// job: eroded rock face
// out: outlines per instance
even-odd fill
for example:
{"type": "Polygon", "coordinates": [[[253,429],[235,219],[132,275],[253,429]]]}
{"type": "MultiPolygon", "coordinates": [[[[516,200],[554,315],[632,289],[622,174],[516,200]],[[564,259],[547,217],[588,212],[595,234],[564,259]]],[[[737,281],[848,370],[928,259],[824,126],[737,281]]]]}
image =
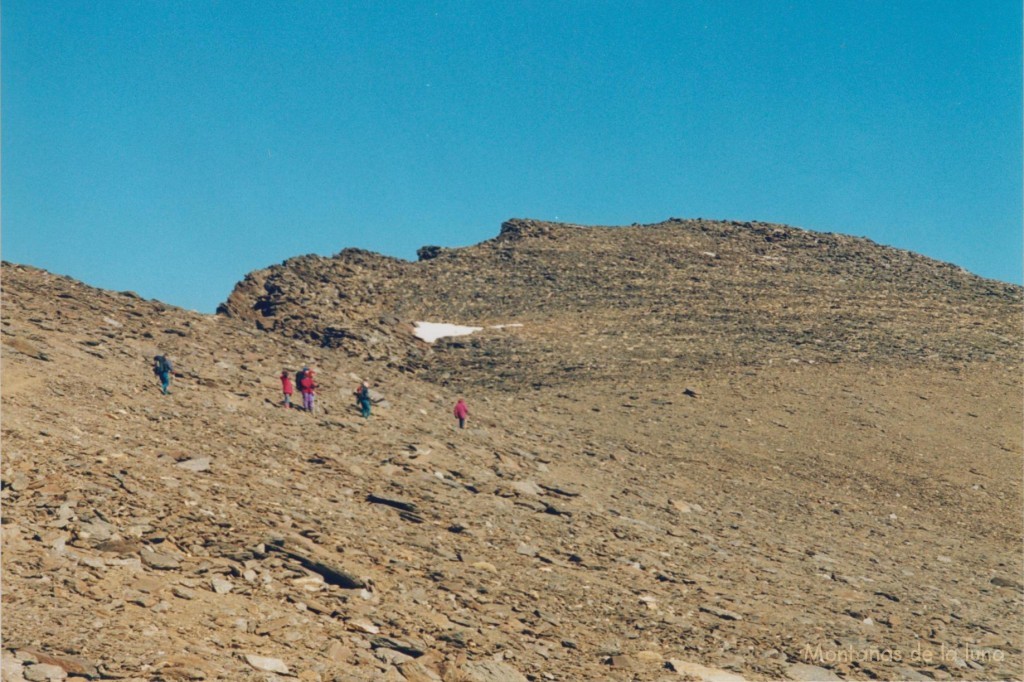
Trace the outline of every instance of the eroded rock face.
{"type": "Polygon", "coordinates": [[[544,238],[554,239],[573,229],[583,229],[578,226],[574,226],[527,219],[513,219],[503,223],[498,236],[495,241],[500,242],[514,242],[527,239],[544,238]]]}
{"type": "Polygon", "coordinates": [[[423,351],[412,335],[412,326],[393,315],[393,300],[389,292],[406,262],[357,249],[346,249],[331,258],[306,256],[289,259],[280,265],[251,273],[237,285],[227,301],[218,307],[218,314],[249,323],[262,331],[268,331],[323,347],[342,350],[353,356],[371,360],[384,360],[394,367],[406,368],[416,364],[423,351]]]}
{"type": "Polygon", "coordinates": [[[1019,563],[1021,471],[1019,288],[980,280],[944,265],[863,242],[776,226],[679,220],[627,229],[527,226],[473,248],[448,250],[415,265],[354,251],[332,259],[303,257],[249,276],[231,297],[232,315],[204,316],[18,265],[2,265],[2,463],[3,676],[14,678],[265,680],[281,674],[304,680],[547,680],[783,679],[807,675],[848,679],[1010,679],[1023,666],[1019,563]],[[405,336],[404,324],[431,316],[486,328],[424,352],[414,373],[391,358],[423,344],[405,336]],[[313,367],[320,385],[313,414],[281,407],[279,373],[313,367]],[[162,395],[149,364],[157,352],[175,363],[170,395],[162,395]],[[351,392],[363,378],[372,382],[373,413],[363,420],[351,392]],[[469,404],[468,428],[459,430],[451,409],[460,396],[469,404]]]}

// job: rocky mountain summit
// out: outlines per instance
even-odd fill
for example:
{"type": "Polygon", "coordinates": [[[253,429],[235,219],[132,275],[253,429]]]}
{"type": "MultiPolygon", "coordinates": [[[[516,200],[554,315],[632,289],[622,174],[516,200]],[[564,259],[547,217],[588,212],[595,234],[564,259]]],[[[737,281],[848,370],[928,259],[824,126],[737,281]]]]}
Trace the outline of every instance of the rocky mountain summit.
{"type": "Polygon", "coordinates": [[[248,275],[221,307],[221,312],[293,338],[304,338],[324,346],[348,348],[355,356],[388,360],[393,367],[430,368],[435,378],[449,373],[482,385],[571,383],[599,378],[646,377],[740,366],[759,367],[775,363],[880,362],[903,365],[927,363],[945,365],[981,360],[1016,361],[1021,355],[1021,288],[976,277],[959,268],[858,238],[810,232],[781,225],[674,219],[664,223],[616,228],[585,227],[524,220],[507,221],[496,238],[464,249],[421,248],[419,262],[411,263],[348,249],[331,258],[305,256],[248,275]],[[445,353],[425,364],[422,349],[410,340],[411,321],[438,319],[469,326],[515,325],[440,347],[445,353]]]}
{"type": "Polygon", "coordinates": [[[862,240],[771,225],[672,220],[659,225],[604,229],[510,220],[491,241],[463,249],[424,248],[416,264],[349,249],[332,258],[302,256],[245,277],[215,316],[201,315],[20,265],[2,265],[2,680],[358,680],[480,682],[607,679],[652,681],[1021,679],[1024,596],[1022,568],[1021,288],[981,279],[945,264],[862,240]],[[314,414],[280,407],[280,370],[314,367],[320,386],[314,414]],[[417,320],[483,326],[479,333],[426,344],[412,333],[417,320]],[[158,352],[175,362],[170,395],[162,395],[149,366],[158,352]],[[360,418],[351,390],[369,379],[376,399],[370,419],[360,418]],[[458,430],[451,410],[458,396],[470,403],[469,428],[458,430]]]}

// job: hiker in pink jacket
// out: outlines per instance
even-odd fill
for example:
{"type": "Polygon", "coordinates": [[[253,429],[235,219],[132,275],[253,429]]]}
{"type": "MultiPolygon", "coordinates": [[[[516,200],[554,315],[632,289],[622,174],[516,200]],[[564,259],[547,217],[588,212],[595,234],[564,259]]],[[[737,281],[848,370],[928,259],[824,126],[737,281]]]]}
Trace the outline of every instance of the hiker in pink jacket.
{"type": "Polygon", "coordinates": [[[464,400],[460,398],[454,408],[454,415],[458,420],[460,429],[464,429],[469,414],[467,405],[464,400]]]}
{"type": "Polygon", "coordinates": [[[288,371],[284,370],[280,377],[282,384],[282,389],[284,396],[283,406],[286,408],[292,408],[291,400],[294,390],[293,384],[288,371]]]}
{"type": "Polygon", "coordinates": [[[303,406],[306,411],[310,413],[314,412],[315,389],[319,386],[315,382],[313,370],[308,370],[300,383],[300,389],[303,399],[303,406]]]}

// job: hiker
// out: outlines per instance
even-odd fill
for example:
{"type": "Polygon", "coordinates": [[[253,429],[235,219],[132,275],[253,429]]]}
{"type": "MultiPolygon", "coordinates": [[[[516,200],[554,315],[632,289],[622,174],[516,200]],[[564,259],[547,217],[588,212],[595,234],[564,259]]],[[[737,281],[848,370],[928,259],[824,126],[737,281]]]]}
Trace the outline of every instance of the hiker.
{"type": "Polygon", "coordinates": [[[173,371],[173,366],[169,359],[162,355],[158,355],[153,357],[153,371],[158,377],[161,383],[162,393],[166,396],[169,392],[169,386],[171,375],[173,371]]]}
{"type": "Polygon", "coordinates": [[[363,381],[355,391],[356,401],[357,405],[360,407],[362,417],[367,418],[371,415],[371,401],[369,391],[369,384],[367,381],[363,381]]]}
{"type": "Polygon", "coordinates": [[[292,408],[291,400],[294,390],[292,382],[289,376],[289,372],[287,370],[283,370],[280,377],[282,384],[282,388],[284,396],[283,405],[286,408],[292,408]]]}
{"type": "Polygon", "coordinates": [[[457,402],[454,408],[454,415],[458,421],[460,429],[464,429],[469,414],[467,405],[461,397],[457,402]]]}
{"type": "Polygon", "coordinates": [[[303,397],[303,408],[312,414],[314,410],[314,403],[315,391],[317,385],[314,379],[314,372],[304,367],[303,377],[300,382],[299,386],[303,397]]]}

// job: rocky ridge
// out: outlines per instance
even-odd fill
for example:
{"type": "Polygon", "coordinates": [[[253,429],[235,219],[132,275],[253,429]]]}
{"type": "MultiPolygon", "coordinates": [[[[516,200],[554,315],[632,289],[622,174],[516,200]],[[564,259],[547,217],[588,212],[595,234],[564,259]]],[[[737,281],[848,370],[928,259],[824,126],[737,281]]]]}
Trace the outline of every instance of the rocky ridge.
{"type": "MultiPolygon", "coordinates": [[[[645,267],[625,253],[612,257],[619,231],[510,222],[496,240],[465,250],[429,250],[416,265],[351,250],[332,260],[304,257],[246,278],[226,305],[231,315],[204,316],[5,262],[3,276],[3,679],[461,680],[1014,679],[1022,668],[1021,447],[1019,333],[1012,331],[1021,291],[854,240],[872,258],[893,258],[903,276],[872,290],[865,276],[849,291],[797,266],[804,248],[787,254],[789,282],[774,269],[779,300],[793,306],[803,288],[864,301],[890,300],[886,287],[925,291],[912,306],[845,309],[880,331],[822,328],[823,339],[861,338],[864,353],[806,355],[791,329],[761,343],[772,351],[750,356],[761,302],[707,324],[706,350],[645,366],[646,353],[671,347],[670,334],[637,348],[638,311],[650,315],[649,283],[624,279],[622,267],[645,267]],[[436,314],[454,322],[525,323],[431,348],[411,337],[409,322],[436,314]],[[278,372],[305,364],[316,367],[322,387],[315,416],[279,407],[278,372]],[[546,258],[556,279],[584,255],[583,238],[597,255],[574,293],[552,284],[550,302],[538,301],[537,272],[546,258]],[[163,397],[147,366],[157,351],[176,361],[172,395],[163,397]],[[363,377],[371,380],[379,398],[370,421],[358,418],[350,391],[363,377]],[[470,429],[453,428],[454,383],[468,394],[470,429]],[[894,338],[910,339],[930,352],[889,353],[894,338]],[[612,331],[601,344],[582,344],[579,327],[612,331]],[[559,370],[563,350],[587,359],[583,370],[559,370]],[[516,263],[497,275],[480,267],[505,253],[516,263]],[[340,345],[323,342],[327,328],[349,330],[340,345]],[[263,290],[272,316],[248,303],[263,290]]],[[[621,231],[672,255],[661,239],[679,237],[675,225],[621,231]]],[[[755,244],[776,232],[753,226],[731,226],[755,244]]],[[[849,255],[843,273],[873,269],[849,255]]]]}
{"type": "Polygon", "coordinates": [[[346,249],[333,258],[305,257],[250,274],[235,290],[220,311],[264,329],[350,351],[355,357],[386,358],[392,366],[418,370],[430,366],[434,380],[457,372],[464,381],[507,388],[538,383],[548,385],[634,375],[653,377],[669,372],[697,372],[735,366],[759,367],[774,363],[954,364],[981,360],[1016,362],[1021,354],[1021,288],[982,279],[953,266],[861,239],[770,224],[671,219],[665,223],[615,228],[587,227],[522,220],[508,221],[495,239],[462,249],[423,248],[416,264],[346,249]],[[437,346],[440,356],[424,362],[425,349],[410,339],[411,321],[438,320],[474,326],[518,325],[437,346]]]}

